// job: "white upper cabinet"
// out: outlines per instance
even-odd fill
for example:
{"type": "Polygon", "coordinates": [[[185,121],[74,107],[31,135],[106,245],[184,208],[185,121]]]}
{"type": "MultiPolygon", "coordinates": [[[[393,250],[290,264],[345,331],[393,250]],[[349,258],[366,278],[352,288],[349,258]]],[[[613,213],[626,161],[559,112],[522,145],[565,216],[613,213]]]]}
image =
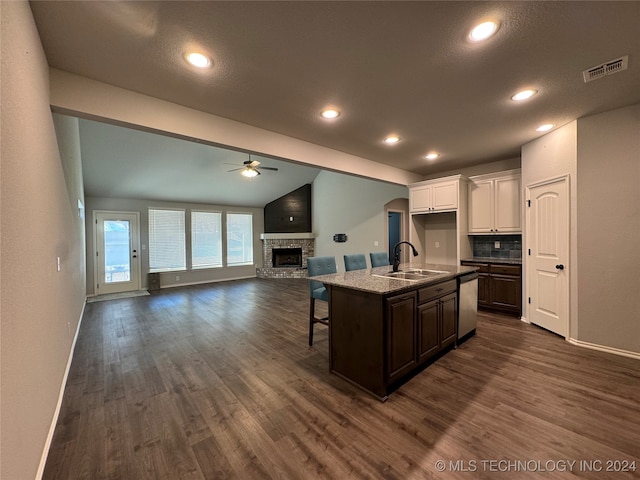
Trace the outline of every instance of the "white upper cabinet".
{"type": "Polygon", "coordinates": [[[468,189],[469,234],[500,233],[508,234],[515,233],[521,233],[522,229],[521,214],[521,179],[519,170],[515,170],[498,174],[484,175],[470,178],[468,189]]]}
{"type": "Polygon", "coordinates": [[[458,209],[459,185],[459,180],[446,180],[444,181],[429,181],[411,185],[409,194],[410,200],[410,209],[411,213],[428,213],[442,211],[452,211],[458,209]]]}

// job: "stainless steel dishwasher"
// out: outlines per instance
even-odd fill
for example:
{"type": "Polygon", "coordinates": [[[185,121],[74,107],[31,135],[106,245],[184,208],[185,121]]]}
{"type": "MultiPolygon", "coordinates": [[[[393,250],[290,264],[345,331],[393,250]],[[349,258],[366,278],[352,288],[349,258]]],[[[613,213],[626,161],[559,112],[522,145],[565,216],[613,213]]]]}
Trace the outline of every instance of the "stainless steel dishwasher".
{"type": "Polygon", "coordinates": [[[474,272],[458,277],[459,293],[458,344],[476,334],[477,316],[478,288],[478,274],[474,272]]]}

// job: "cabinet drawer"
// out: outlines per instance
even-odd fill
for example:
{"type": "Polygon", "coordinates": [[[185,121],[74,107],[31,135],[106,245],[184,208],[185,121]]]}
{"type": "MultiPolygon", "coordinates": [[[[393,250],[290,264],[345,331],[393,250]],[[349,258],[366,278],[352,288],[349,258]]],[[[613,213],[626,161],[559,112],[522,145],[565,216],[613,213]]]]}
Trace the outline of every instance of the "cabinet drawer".
{"type": "Polygon", "coordinates": [[[423,303],[430,300],[447,294],[453,292],[457,292],[457,283],[455,279],[454,279],[427,287],[418,290],[418,303],[423,303]]]}
{"type": "Polygon", "coordinates": [[[461,264],[463,266],[469,266],[474,267],[478,269],[477,272],[482,273],[489,273],[489,264],[485,263],[468,262],[462,261],[461,264]]]}
{"type": "Polygon", "coordinates": [[[491,264],[491,273],[494,274],[509,275],[520,276],[521,271],[521,267],[517,265],[501,265],[491,264]]]}

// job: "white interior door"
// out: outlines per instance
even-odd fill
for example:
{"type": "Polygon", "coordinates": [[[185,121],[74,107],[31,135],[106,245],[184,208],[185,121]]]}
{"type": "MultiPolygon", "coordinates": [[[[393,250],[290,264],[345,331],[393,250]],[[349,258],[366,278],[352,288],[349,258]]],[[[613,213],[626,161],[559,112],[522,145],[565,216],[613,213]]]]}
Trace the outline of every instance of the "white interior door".
{"type": "Polygon", "coordinates": [[[528,313],[530,322],[556,333],[566,338],[569,334],[569,214],[568,177],[563,177],[527,187],[527,197],[529,205],[527,209],[527,238],[529,250],[527,270],[527,294],[530,303],[528,313]]]}
{"type": "Polygon", "coordinates": [[[95,217],[96,233],[95,231],[96,247],[95,267],[96,277],[96,295],[106,294],[140,290],[139,227],[138,213],[110,212],[96,212],[95,217]]]}

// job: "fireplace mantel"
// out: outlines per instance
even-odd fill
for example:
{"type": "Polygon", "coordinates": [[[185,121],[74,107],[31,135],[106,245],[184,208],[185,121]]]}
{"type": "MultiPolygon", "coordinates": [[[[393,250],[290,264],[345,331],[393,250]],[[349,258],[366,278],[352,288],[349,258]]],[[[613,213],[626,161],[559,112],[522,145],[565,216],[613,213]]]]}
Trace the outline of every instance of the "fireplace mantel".
{"type": "Polygon", "coordinates": [[[260,233],[260,240],[280,240],[303,239],[315,239],[317,236],[317,234],[310,232],[303,233],[260,233]]]}

